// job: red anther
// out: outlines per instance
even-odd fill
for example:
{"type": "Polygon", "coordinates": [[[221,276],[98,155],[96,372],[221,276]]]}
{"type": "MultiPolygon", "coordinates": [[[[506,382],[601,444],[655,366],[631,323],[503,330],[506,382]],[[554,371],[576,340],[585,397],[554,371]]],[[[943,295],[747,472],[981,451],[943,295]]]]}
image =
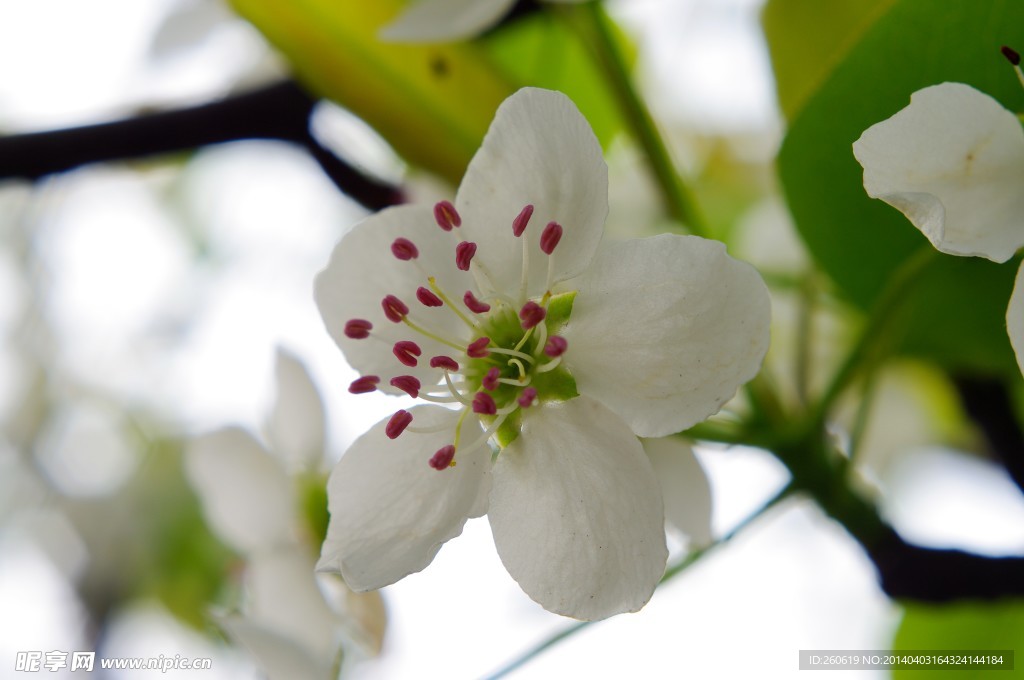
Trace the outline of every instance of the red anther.
{"type": "Polygon", "coordinates": [[[521,393],[517,400],[519,404],[522,408],[529,408],[533,403],[537,396],[537,390],[533,387],[527,387],[521,393]]]}
{"type": "Polygon", "coordinates": [[[408,261],[417,258],[419,254],[418,249],[412,241],[403,237],[400,237],[395,239],[391,246],[392,253],[398,260],[408,261]]]}
{"type": "Polygon", "coordinates": [[[416,296],[419,302],[428,307],[438,307],[444,304],[442,300],[438,296],[428,289],[424,287],[419,287],[416,292],[416,296]]]}
{"type": "Polygon", "coordinates": [[[486,349],[490,342],[490,338],[486,337],[481,337],[468,345],[466,352],[469,357],[474,358],[482,358],[487,356],[491,353],[486,349]]]}
{"type": "Polygon", "coordinates": [[[385,433],[388,438],[395,439],[400,436],[413,420],[413,416],[406,410],[398,410],[391,418],[386,426],[385,433]]]}
{"type": "Polygon", "coordinates": [[[500,371],[498,367],[491,367],[482,380],[482,385],[484,389],[491,391],[497,388],[500,375],[500,371]]]}
{"type": "Polygon", "coordinates": [[[463,271],[468,271],[472,260],[477,250],[477,245],[473,242],[463,241],[458,244],[456,248],[456,264],[457,268],[463,271]]]}
{"type": "Polygon", "coordinates": [[[440,471],[454,465],[453,459],[455,454],[455,447],[452,445],[447,445],[438,450],[429,461],[429,465],[434,469],[440,471]]]}
{"type": "Polygon", "coordinates": [[[429,364],[431,368],[439,368],[450,371],[457,372],[459,369],[459,364],[453,359],[444,355],[440,355],[431,358],[429,364]]]}
{"type": "Polygon", "coordinates": [[[480,301],[475,297],[471,291],[467,291],[463,297],[463,301],[467,308],[471,311],[478,314],[487,312],[491,309],[490,305],[480,301]]]}
{"type": "Polygon", "coordinates": [[[379,377],[375,375],[366,375],[356,379],[349,385],[349,392],[353,394],[358,394],[372,392],[376,390],[376,388],[380,381],[379,377]]]}
{"type": "Polygon", "coordinates": [[[541,234],[540,245],[542,251],[546,254],[550,255],[558,244],[563,234],[563,228],[556,222],[549,222],[541,234]]]}
{"type": "Polygon", "coordinates": [[[422,353],[421,349],[414,341],[398,341],[393,347],[393,353],[404,366],[414,367],[418,364],[417,359],[422,353]]]}
{"type": "Polygon", "coordinates": [[[521,324],[524,329],[529,329],[534,327],[546,318],[546,309],[542,307],[533,301],[527,301],[520,310],[519,317],[521,320],[521,324]]]}
{"type": "Polygon", "coordinates": [[[351,319],[345,323],[344,333],[348,338],[355,339],[363,339],[369,336],[369,332],[373,327],[372,323],[366,320],[360,319],[351,319]]]}
{"type": "Polygon", "coordinates": [[[557,357],[562,355],[567,349],[567,342],[562,336],[550,336],[545,345],[544,352],[548,357],[557,357]]]}
{"type": "Polygon", "coordinates": [[[1001,46],[1001,52],[1004,56],[1012,65],[1017,66],[1021,64],[1021,58],[1020,54],[1013,49],[1007,46],[1001,46]]]}
{"type": "Polygon", "coordinates": [[[391,379],[389,384],[405,392],[413,398],[417,398],[421,387],[421,383],[416,377],[408,375],[402,375],[391,379]]]}
{"type": "Polygon", "coordinates": [[[526,228],[534,211],[534,206],[531,204],[527,204],[522,210],[512,223],[514,237],[520,237],[526,228]]]}
{"type": "Polygon", "coordinates": [[[491,395],[485,392],[477,392],[473,399],[472,406],[474,413],[482,415],[495,415],[497,411],[497,407],[495,402],[491,395]]]}
{"type": "Polygon", "coordinates": [[[437,203],[434,207],[434,216],[437,223],[444,231],[451,231],[453,227],[460,227],[462,222],[461,218],[454,205],[450,202],[446,200],[437,203]]]}
{"type": "Polygon", "coordinates": [[[388,295],[382,301],[382,307],[387,318],[391,321],[399,324],[409,312],[409,308],[399,299],[393,295],[388,295]]]}

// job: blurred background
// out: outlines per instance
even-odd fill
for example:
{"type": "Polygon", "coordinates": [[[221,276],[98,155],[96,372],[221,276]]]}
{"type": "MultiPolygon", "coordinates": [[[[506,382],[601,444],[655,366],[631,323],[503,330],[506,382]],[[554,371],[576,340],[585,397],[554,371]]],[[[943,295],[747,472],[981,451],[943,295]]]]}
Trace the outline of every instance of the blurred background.
{"type": "MultiPolygon", "coordinates": [[[[402,402],[381,394],[350,396],[346,387],[356,377],[324,330],[312,298],[312,282],[339,238],[369,211],[340,191],[301,145],[249,139],[140,160],[95,164],[37,180],[0,180],[0,677],[24,677],[14,666],[18,652],[95,650],[98,657],[208,657],[214,661],[203,678],[274,678],[273,661],[251,652],[254,639],[224,623],[248,608],[246,593],[263,588],[269,599],[295,600],[302,577],[251,581],[255,558],[212,521],[184,453],[200,438],[234,425],[271,450],[281,385],[279,349],[304,367],[323,402],[326,433],[316,473],[323,475],[354,438],[402,402]]],[[[872,566],[854,540],[806,500],[787,499],[663,588],[643,611],[592,625],[524,665],[511,677],[793,677],[799,649],[888,650],[904,612],[877,587],[872,566]]],[[[764,272],[775,297],[771,368],[787,375],[800,311],[790,280],[809,266],[775,184],[774,159],[784,132],[757,0],[620,0],[605,4],[631,47],[636,78],[680,165],[693,178],[718,236],[764,272]]],[[[204,103],[275,82],[290,73],[286,63],[257,30],[219,0],[36,0],[0,2],[0,136],[90,124],[204,103]]],[[[912,542],[997,555],[1024,551],[1024,500],[1000,466],[964,452],[976,444],[948,380],[924,363],[896,361],[879,376],[861,460],[865,487],[878,497],[884,515],[912,542]]],[[[349,678],[484,677],[572,623],[532,603],[501,567],[484,520],[472,520],[426,570],[382,591],[385,614],[333,607],[343,650],[342,674],[349,678]]],[[[315,139],[366,173],[425,201],[453,195],[451,183],[403,159],[357,117],[336,104],[320,103],[313,114],[315,139]]],[[[714,537],[724,536],[787,483],[787,470],[770,455],[751,448],[700,447],[697,454],[712,483],[714,537]]],[[[611,175],[610,238],[661,232],[667,223],[633,142],[613,130],[603,137],[611,175]]],[[[860,319],[831,297],[816,309],[815,365],[832,366],[860,319]]],[[[196,671],[72,671],[41,671],[53,677],[183,677],[196,671]]],[[[266,651],[298,630],[266,622],[266,651]]],[[[852,403],[835,436],[845,437],[858,409],[852,403]]],[[[685,555],[686,537],[673,537],[673,557],[685,555]]]]}

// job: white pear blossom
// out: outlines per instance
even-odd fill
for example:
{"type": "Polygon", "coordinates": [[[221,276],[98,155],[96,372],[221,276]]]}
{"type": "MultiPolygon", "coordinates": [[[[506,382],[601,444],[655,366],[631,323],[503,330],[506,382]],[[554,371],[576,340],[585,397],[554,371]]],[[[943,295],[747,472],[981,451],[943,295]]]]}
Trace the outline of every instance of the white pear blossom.
{"type": "MultiPolygon", "coordinates": [[[[398,42],[426,43],[452,41],[476,36],[497,24],[515,5],[516,0],[413,0],[413,4],[399,15],[397,19],[382,30],[381,38],[398,42]]],[[[580,3],[588,0],[545,0],[557,3],[580,3]]]]}
{"type": "Polygon", "coordinates": [[[666,235],[599,247],[607,208],[607,168],[594,133],[569,99],[558,92],[527,88],[505,100],[460,186],[455,203],[388,208],[357,225],[340,242],[316,283],[316,300],[328,330],[360,375],[349,390],[406,393],[429,403],[398,411],[355,441],[332,472],[328,487],[331,520],[319,567],[341,572],[354,590],[380,588],[426,567],[444,542],[460,533],[467,519],[487,513],[497,550],[506,568],[528,595],[550,611],[582,619],[597,619],[643,607],[662,575],[667,557],[662,496],[658,480],[637,436],[657,437],[684,430],[719,410],[741,384],[756,375],[768,346],[769,300],[763,281],[753,267],[728,257],[723,244],[691,236],[666,235]]]}
{"type": "MultiPolygon", "coordinates": [[[[1024,130],[1019,119],[990,96],[964,84],[947,82],[912,93],[910,105],[886,120],[869,127],[853,145],[854,154],[864,169],[864,182],[867,193],[886,202],[903,212],[939,251],[953,255],[982,257],[999,263],[1009,260],[1024,243],[1024,130]]],[[[1024,277],[1019,270],[1007,314],[1009,335],[1022,371],[1024,371],[1024,277]]]]}
{"type": "Polygon", "coordinates": [[[213,531],[245,558],[245,613],[222,616],[218,621],[231,638],[250,651],[270,680],[327,680],[334,677],[342,645],[365,656],[379,652],[385,617],[379,594],[354,594],[336,575],[315,573],[316,551],[320,539],[315,528],[315,509],[303,503],[324,484],[324,409],[318,393],[303,365],[293,356],[279,349],[276,362],[277,398],[269,418],[267,437],[272,444],[269,450],[255,437],[239,427],[228,427],[199,437],[190,444],[186,456],[186,470],[213,531]]]}

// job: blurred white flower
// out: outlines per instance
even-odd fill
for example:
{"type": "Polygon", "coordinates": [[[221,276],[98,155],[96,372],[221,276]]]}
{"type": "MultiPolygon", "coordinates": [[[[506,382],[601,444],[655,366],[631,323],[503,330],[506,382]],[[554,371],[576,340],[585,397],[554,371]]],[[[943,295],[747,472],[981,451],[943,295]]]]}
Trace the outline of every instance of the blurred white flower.
{"type": "MultiPolygon", "coordinates": [[[[1019,119],[990,96],[964,84],[947,82],[914,92],[909,105],[891,117],[870,127],[853,145],[854,155],[863,167],[866,193],[901,210],[941,253],[982,257],[999,263],[1009,260],[1024,243],[1024,134],[1019,119]]],[[[1024,278],[1019,270],[1007,314],[1008,331],[1019,365],[1024,372],[1024,278]]]]}
{"type": "Polygon", "coordinates": [[[658,437],[684,430],[714,413],[758,370],[768,346],[769,300],[763,281],[753,268],[728,256],[722,243],[670,234],[598,248],[607,211],[607,171],[597,139],[572,102],[559,93],[527,88],[507,99],[463,178],[455,203],[392,208],[368,218],[344,237],[316,282],[316,300],[329,332],[361,375],[349,390],[402,393],[434,403],[400,411],[355,441],[334,470],[328,486],[331,520],[319,567],[340,572],[355,590],[380,588],[426,567],[444,542],[460,533],[467,518],[488,514],[499,557],[526,593],[550,611],[582,619],[597,619],[643,607],[663,573],[666,557],[662,495],[657,478],[637,436],[658,437]],[[489,440],[501,450],[493,460],[489,440]],[[418,300],[413,311],[403,301],[418,300]]]}
{"type": "MultiPolygon", "coordinates": [[[[415,0],[411,7],[402,12],[396,20],[384,28],[381,33],[382,38],[399,42],[421,43],[450,41],[473,37],[496,25],[515,5],[516,0],[415,0]]],[[[545,0],[557,3],[580,3],[588,0],[545,0]]]]}
{"type": "Polygon", "coordinates": [[[324,518],[317,518],[317,492],[322,496],[324,482],[324,409],[317,391],[304,367],[296,358],[279,349],[276,362],[277,399],[269,418],[267,438],[272,444],[269,451],[254,436],[239,428],[225,428],[200,437],[190,444],[186,458],[186,470],[213,530],[245,558],[246,601],[242,615],[225,615],[219,621],[231,637],[251,652],[271,680],[304,678],[324,680],[335,676],[340,653],[353,651],[355,645],[363,656],[379,652],[386,615],[378,593],[355,594],[335,575],[315,573],[315,562],[324,518]]]}

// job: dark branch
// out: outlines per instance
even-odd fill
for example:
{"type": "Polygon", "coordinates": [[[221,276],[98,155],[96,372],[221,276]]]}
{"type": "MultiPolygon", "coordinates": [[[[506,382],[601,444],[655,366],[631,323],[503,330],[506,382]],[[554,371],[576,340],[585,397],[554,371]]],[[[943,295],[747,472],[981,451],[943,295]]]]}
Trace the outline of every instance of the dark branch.
{"type": "Polygon", "coordinates": [[[317,101],[291,81],[284,81],[252,92],[199,106],[144,115],[115,122],[46,132],[0,137],[0,179],[17,178],[33,180],[90,163],[148,157],[161,154],[186,151],[213,144],[246,139],[276,139],[298,144],[308,151],[339,189],[370,209],[376,210],[403,201],[400,189],[388,183],[367,176],[320,145],[309,132],[309,117],[317,101]]]}
{"type": "Polygon", "coordinates": [[[956,376],[954,380],[964,408],[969,417],[978,425],[985,437],[991,453],[1002,462],[1010,476],[1019,488],[1024,492],[1024,437],[1016,416],[1009,391],[1004,383],[994,378],[956,376]]]}

